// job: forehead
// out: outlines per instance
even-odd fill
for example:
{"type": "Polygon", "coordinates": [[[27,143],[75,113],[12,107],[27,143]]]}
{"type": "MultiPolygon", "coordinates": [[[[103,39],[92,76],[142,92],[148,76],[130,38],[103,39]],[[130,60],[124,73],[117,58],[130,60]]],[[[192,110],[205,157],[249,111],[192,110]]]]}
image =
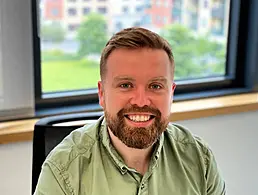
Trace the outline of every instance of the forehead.
{"type": "Polygon", "coordinates": [[[144,48],[140,49],[117,49],[113,51],[110,55],[107,60],[106,66],[107,70],[106,75],[109,80],[117,76],[129,76],[133,78],[138,78],[138,77],[142,78],[151,79],[154,77],[166,77],[168,80],[172,74],[171,71],[172,71],[171,64],[169,58],[167,54],[164,50],[160,49],[155,49],[144,48]]]}

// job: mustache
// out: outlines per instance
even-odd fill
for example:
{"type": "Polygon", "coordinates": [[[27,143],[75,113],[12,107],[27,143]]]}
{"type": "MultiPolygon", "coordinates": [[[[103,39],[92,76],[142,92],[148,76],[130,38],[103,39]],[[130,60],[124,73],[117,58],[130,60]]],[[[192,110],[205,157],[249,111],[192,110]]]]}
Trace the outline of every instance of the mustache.
{"type": "Polygon", "coordinates": [[[161,116],[161,112],[157,109],[149,106],[146,106],[140,107],[136,105],[131,105],[131,106],[124,108],[123,108],[119,111],[117,115],[119,116],[123,116],[125,114],[123,113],[138,112],[147,112],[151,113],[157,117],[160,117],[161,116]]]}

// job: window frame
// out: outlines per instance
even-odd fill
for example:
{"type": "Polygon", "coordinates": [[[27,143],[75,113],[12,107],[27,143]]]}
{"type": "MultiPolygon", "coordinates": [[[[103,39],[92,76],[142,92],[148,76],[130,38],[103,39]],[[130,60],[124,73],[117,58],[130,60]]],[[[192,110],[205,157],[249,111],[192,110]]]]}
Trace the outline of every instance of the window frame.
{"type": "MultiPolygon", "coordinates": [[[[252,0],[230,0],[229,22],[226,61],[226,75],[230,75],[213,78],[209,78],[190,80],[176,81],[177,87],[174,100],[177,101],[187,100],[201,98],[212,97],[258,91],[258,78],[254,76],[258,74],[258,55],[254,54],[258,52],[258,24],[255,23],[255,19],[258,18],[258,1],[252,0]],[[234,72],[236,76],[231,76],[234,72]]],[[[32,0],[32,14],[33,36],[34,68],[35,107],[36,109],[36,115],[44,115],[71,112],[78,112],[88,110],[100,110],[101,108],[98,104],[98,98],[97,89],[83,90],[75,90],[63,92],[59,92],[42,94],[41,67],[41,60],[40,39],[38,34],[39,24],[38,18],[39,2],[32,0]],[[60,111],[60,107],[64,107],[67,109],[60,111]]]]}

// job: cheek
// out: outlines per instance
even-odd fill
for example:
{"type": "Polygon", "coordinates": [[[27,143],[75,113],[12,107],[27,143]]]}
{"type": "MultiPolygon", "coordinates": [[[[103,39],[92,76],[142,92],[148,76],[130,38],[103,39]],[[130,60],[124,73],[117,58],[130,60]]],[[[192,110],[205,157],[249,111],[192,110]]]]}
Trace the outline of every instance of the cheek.
{"type": "Polygon", "coordinates": [[[164,117],[169,116],[171,111],[171,104],[172,102],[170,98],[166,98],[168,99],[164,99],[161,101],[159,101],[159,105],[156,105],[158,109],[159,109],[163,116],[164,117]]]}
{"type": "Polygon", "coordinates": [[[126,106],[128,102],[127,98],[118,94],[117,95],[114,91],[113,93],[109,93],[106,97],[105,95],[105,107],[109,112],[116,113],[126,106]]]}
{"type": "Polygon", "coordinates": [[[171,106],[169,105],[168,104],[165,108],[164,106],[162,111],[161,111],[164,117],[166,117],[170,115],[171,109],[170,110],[171,106]]]}

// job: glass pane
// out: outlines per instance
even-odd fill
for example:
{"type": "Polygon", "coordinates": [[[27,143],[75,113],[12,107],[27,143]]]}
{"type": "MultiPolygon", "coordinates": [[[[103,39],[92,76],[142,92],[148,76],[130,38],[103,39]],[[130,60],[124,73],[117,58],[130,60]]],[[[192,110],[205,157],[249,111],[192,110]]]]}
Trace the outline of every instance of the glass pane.
{"type": "MultiPolygon", "coordinates": [[[[0,21],[0,110],[1,108],[1,103],[3,99],[3,93],[4,95],[3,90],[3,84],[4,80],[3,75],[3,69],[2,54],[2,50],[3,52],[2,48],[2,44],[3,46],[2,41],[2,36],[3,38],[2,31],[2,24],[0,21]]],[[[2,22],[1,18],[2,19],[0,15],[0,19],[2,22]]]]}
{"type": "Polygon", "coordinates": [[[175,77],[178,80],[190,79],[225,75],[227,35],[228,31],[229,9],[230,0],[118,0],[41,0],[40,5],[40,19],[41,54],[42,88],[43,92],[51,92],[95,88],[99,79],[99,61],[101,51],[108,39],[115,33],[124,28],[135,26],[139,26],[147,28],[158,33],[169,41],[172,46],[176,64],[175,77]]]}

